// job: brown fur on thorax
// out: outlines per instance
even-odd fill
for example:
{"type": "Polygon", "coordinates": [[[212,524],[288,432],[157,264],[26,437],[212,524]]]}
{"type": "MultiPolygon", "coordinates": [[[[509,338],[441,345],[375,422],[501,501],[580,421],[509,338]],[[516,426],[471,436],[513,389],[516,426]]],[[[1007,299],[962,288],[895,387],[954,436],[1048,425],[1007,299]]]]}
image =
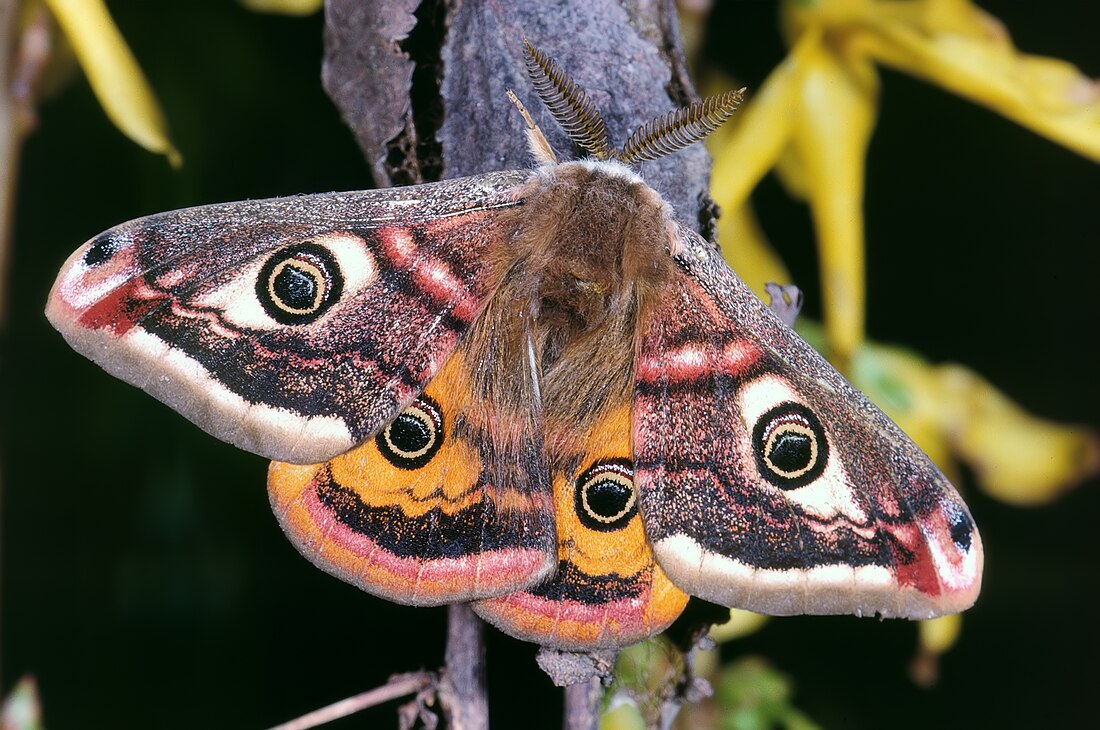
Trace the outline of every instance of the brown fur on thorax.
{"type": "Polygon", "coordinates": [[[539,169],[522,195],[525,204],[506,214],[516,216],[511,239],[499,252],[505,273],[501,285],[470,336],[471,362],[480,363],[473,382],[482,395],[498,406],[504,418],[518,417],[517,428],[531,427],[532,402],[541,402],[541,416],[550,451],[573,450],[595,422],[631,396],[636,326],[640,312],[676,266],[669,255],[672,228],[667,207],[658,194],[614,163],[567,163],[539,169]]]}

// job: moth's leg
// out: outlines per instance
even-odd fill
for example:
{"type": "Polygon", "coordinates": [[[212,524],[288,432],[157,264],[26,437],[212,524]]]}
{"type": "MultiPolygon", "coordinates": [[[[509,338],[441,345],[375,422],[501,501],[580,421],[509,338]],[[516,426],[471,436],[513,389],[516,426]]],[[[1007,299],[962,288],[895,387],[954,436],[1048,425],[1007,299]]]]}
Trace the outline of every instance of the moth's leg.
{"type": "Polygon", "coordinates": [[[772,282],[767,282],[764,287],[770,298],[769,308],[788,326],[792,326],[798,315],[803,305],[803,295],[800,289],[794,285],[782,285],[772,282]]]}

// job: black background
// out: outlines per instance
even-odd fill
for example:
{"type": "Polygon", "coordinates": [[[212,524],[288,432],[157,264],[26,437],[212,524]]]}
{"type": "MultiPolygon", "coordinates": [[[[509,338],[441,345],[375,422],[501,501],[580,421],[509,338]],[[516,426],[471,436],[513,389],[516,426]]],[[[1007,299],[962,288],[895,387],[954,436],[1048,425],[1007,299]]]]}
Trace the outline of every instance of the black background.
{"type": "MultiPolygon", "coordinates": [[[[262,727],[382,683],[389,674],[441,663],[445,610],[402,608],[361,593],[311,567],[284,539],[270,513],[264,489],[265,462],[210,438],[146,395],[111,378],[69,350],[40,313],[57,268],[75,247],[103,229],[140,215],[193,204],[370,186],[368,168],[320,88],[321,20],[256,16],[220,0],[156,3],[115,0],[109,5],[163,103],[186,164],[179,173],[127,141],[108,123],[86,84],[79,79],[42,107],[40,127],[24,146],[2,367],[3,534],[0,633],[4,692],[25,672],[38,675],[48,727],[262,727]]],[[[1032,411],[1058,420],[1099,424],[1096,276],[1098,181],[1097,166],[989,112],[908,77],[883,71],[881,120],[870,149],[867,190],[869,332],[876,340],[905,343],[935,361],[958,361],[975,368],[1032,411]]],[[[956,648],[943,659],[940,685],[929,692],[911,685],[905,671],[916,640],[913,624],[840,618],[787,618],[723,649],[727,657],[760,653],[795,679],[797,705],[827,727],[1085,724],[1098,680],[1096,529],[1100,500],[1095,481],[1046,508],[1007,507],[962,484],[988,551],[985,587],[956,648]]],[[[1020,49],[1070,59],[1092,76],[1100,74],[1096,40],[1100,3],[1031,1],[982,3],[1009,26],[1020,49]]],[[[559,727],[559,694],[533,665],[534,647],[488,631],[492,717],[495,726],[559,727]]],[[[754,89],[784,54],[771,2],[725,2],[710,26],[708,57],[754,89]]],[[[809,294],[808,314],[816,315],[816,272],[808,214],[769,178],[754,196],[767,232],[809,294]]],[[[391,705],[332,727],[396,726],[391,705]]]]}

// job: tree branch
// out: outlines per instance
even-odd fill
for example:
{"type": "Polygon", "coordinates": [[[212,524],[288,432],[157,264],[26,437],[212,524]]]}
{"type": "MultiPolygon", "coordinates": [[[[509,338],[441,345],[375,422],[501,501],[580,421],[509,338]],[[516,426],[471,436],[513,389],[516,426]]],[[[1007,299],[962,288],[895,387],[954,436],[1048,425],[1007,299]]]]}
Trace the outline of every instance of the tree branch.
{"type": "MultiPolygon", "coordinates": [[[[522,169],[531,165],[522,123],[504,95],[511,88],[533,114],[555,149],[568,158],[572,145],[535,96],[526,72],[522,40],[525,36],[550,54],[589,94],[599,108],[615,143],[623,141],[637,126],[697,98],[685,70],[672,0],[562,0],[553,4],[443,0],[327,0],[326,11],[324,87],[352,129],[379,185],[418,183],[506,169],[522,169]]],[[[448,641],[439,697],[451,729],[480,730],[488,725],[481,623],[467,606],[450,607],[448,641]]],[[[682,222],[711,237],[716,210],[708,195],[709,159],[701,145],[646,163],[641,171],[647,182],[666,198],[682,222]]],[[[567,728],[595,728],[601,678],[588,674],[575,680],[566,692],[567,728]]]]}
{"type": "Polygon", "coordinates": [[[418,693],[432,686],[435,680],[433,673],[423,671],[393,676],[385,685],[339,701],[285,723],[275,726],[269,730],[308,730],[391,700],[410,694],[418,693]]]}
{"type": "Polygon", "coordinates": [[[488,730],[488,695],[485,680],[485,651],[483,641],[483,624],[467,604],[449,605],[447,642],[445,652],[445,666],[440,680],[439,693],[440,704],[446,718],[449,730],[488,730]]]}
{"type": "Polygon", "coordinates": [[[564,710],[563,727],[567,730],[595,730],[598,726],[598,704],[604,688],[600,677],[596,676],[584,682],[570,685],[565,687],[564,694],[564,710]]]}

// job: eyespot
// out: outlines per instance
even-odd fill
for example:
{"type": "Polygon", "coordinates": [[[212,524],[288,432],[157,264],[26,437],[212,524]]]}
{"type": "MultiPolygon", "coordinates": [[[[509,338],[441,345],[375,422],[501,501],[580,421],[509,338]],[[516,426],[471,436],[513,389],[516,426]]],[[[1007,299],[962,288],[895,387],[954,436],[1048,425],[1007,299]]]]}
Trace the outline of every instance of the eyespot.
{"type": "Polygon", "coordinates": [[[575,498],[575,510],[583,525],[591,529],[601,531],[619,530],[628,524],[637,511],[636,491],[634,485],[632,463],[628,460],[614,460],[596,464],[585,471],[576,481],[575,498]]]}
{"type": "Polygon", "coordinates": [[[799,403],[787,402],[764,413],[756,423],[753,433],[753,446],[760,474],[782,489],[794,489],[812,482],[823,472],[828,460],[828,442],[823,427],[812,411],[799,403]]]}
{"type": "Polygon", "coordinates": [[[118,240],[109,236],[105,236],[92,243],[89,247],[82,258],[84,265],[91,268],[96,267],[108,261],[119,250],[120,246],[118,240]]]}
{"type": "Polygon", "coordinates": [[[393,465],[399,468],[409,470],[423,467],[432,459],[442,444],[444,438],[442,413],[437,403],[427,395],[421,395],[416,401],[402,412],[376,436],[375,442],[380,453],[393,465]]]}
{"type": "Polygon", "coordinates": [[[952,502],[945,502],[943,506],[948,518],[951,539],[962,552],[969,552],[972,545],[973,522],[967,513],[958,505],[952,502]]]}
{"type": "Polygon", "coordinates": [[[344,283],[340,268],[330,251],[312,242],[305,242],[281,250],[269,258],[260,270],[256,283],[257,297],[267,314],[280,323],[290,325],[302,325],[314,321],[339,300],[343,290],[344,283]]]}

